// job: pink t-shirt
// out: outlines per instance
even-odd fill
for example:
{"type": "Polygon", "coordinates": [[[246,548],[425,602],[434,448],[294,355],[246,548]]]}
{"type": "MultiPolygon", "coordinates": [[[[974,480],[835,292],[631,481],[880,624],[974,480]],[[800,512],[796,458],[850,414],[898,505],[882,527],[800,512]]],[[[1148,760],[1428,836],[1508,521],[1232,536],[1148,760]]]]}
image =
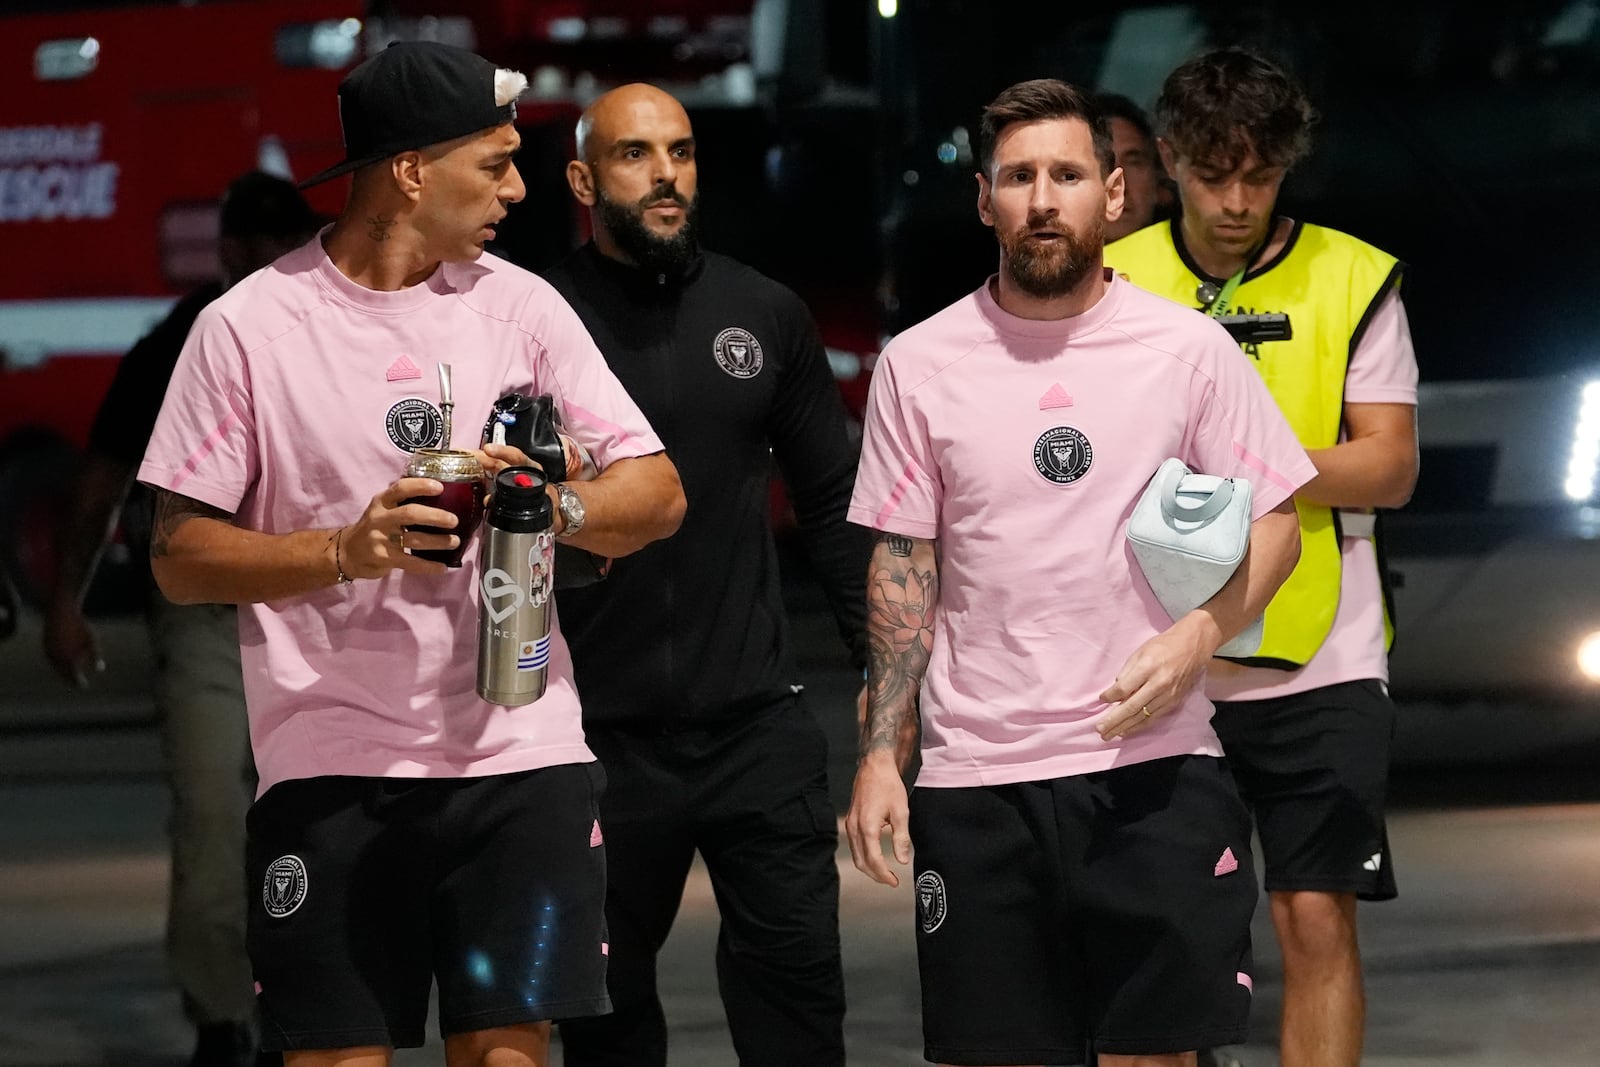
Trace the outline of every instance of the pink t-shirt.
{"type": "MultiPolygon", "coordinates": [[[[1375,547],[1370,537],[1343,537],[1340,601],[1330,634],[1308,664],[1296,671],[1244,667],[1220,662],[1211,667],[1205,688],[1212,700],[1249,700],[1283,696],[1359,679],[1388,680],[1382,591],[1375,547]]],[[[1381,301],[1350,360],[1346,377],[1345,402],[1351,403],[1417,404],[1418,371],[1406,314],[1398,290],[1393,290],[1381,301]]]]}
{"type": "Polygon", "coordinates": [[[1137,646],[1172,625],[1125,546],[1124,531],[1134,505],[1162,461],[1177,455],[1194,470],[1251,481],[1257,518],[1282,502],[1315,472],[1261,381],[1221,325],[1114,277],[1102,299],[1082,315],[1055,321],[1022,320],[999,309],[988,285],[892,340],[874,371],[851,520],[880,530],[937,540],[939,593],[934,643],[921,694],[923,741],[919,786],[954,787],[1049,779],[1182,754],[1221,754],[1210,721],[1212,705],[1198,688],[1150,728],[1126,740],[1107,742],[1094,729],[1108,705],[1099,698],[1137,646]]]}
{"type": "MultiPolygon", "coordinates": [[[[602,464],[662,451],[662,444],[610,371],[575,313],[543,280],[493,256],[441,267],[425,282],[394,293],[369,290],[344,277],[316,239],[237,285],[201,313],[182,351],[139,474],[141,480],[232,512],[243,527],[274,534],[354,523],[374,496],[402,475],[412,449],[436,444],[440,430],[437,364],[452,364],[454,448],[475,448],[494,400],[508,391],[553,394],[570,431],[602,464]]],[[[475,694],[479,531],[461,568],[441,576],[389,575],[241,608],[240,637],[252,742],[262,792],[278,781],[319,776],[469,777],[589,760],[568,650],[558,633],[552,642],[547,690],[542,699],[518,709],[488,705],[475,694]]]]}

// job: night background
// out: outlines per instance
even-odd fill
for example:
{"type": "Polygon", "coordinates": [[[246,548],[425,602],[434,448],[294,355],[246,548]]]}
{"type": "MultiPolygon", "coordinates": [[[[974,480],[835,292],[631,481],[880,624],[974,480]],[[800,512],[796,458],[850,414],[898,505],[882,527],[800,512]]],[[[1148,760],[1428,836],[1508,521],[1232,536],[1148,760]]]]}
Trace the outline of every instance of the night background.
{"type": "MultiPolygon", "coordinates": [[[[1400,703],[1391,818],[1402,899],[1365,910],[1371,1064],[1600,1064],[1600,982],[1600,760],[1600,298],[1600,0],[1548,0],[1477,12],[1457,3],[1001,4],[933,0],[690,0],[649,3],[515,0],[58,3],[0,0],[0,623],[0,1066],[180,1064],[185,1026],[162,969],[163,793],[140,603],[144,568],[114,542],[89,595],[109,667],[88,692],[71,691],[42,662],[38,611],[53,578],[65,491],[120,354],[180,295],[215,273],[216,196],[232,177],[255,166],[300,179],[341,158],[334,90],[342,73],[388,39],[426,37],[466,45],[531,77],[519,119],[527,200],[513,208],[494,251],[537,271],[588,236],[563,179],[577,113],[602,90],[627,81],[653,81],[684,100],[698,137],[703,242],[795,288],[816,315],[847,405],[859,412],[875,355],[887,338],[974,289],[996,268],[996,243],[974,211],[978,113],[1001,88],[1048,75],[1152,104],[1164,74],[1203,46],[1252,44],[1295,70],[1321,114],[1311,157],[1287,178],[1283,213],[1350,232],[1407,263],[1403,294],[1421,368],[1422,475],[1412,504],[1382,518],[1398,623],[1391,687],[1400,703]]],[[[843,861],[852,1063],[920,1063],[909,896],[869,884],[843,861]]],[[[788,593],[813,707],[831,732],[834,799],[843,811],[853,768],[853,681],[805,564],[783,528],[788,593]]],[[[678,1063],[732,1063],[709,962],[715,923],[703,881],[692,887],[668,956],[678,1063]]],[[[1273,938],[1260,926],[1257,1032],[1241,1055],[1251,1066],[1275,1062],[1273,938]]],[[[314,190],[318,210],[337,212],[345,184],[314,190]]],[[[436,1046],[396,1063],[438,1062],[436,1046]]]]}

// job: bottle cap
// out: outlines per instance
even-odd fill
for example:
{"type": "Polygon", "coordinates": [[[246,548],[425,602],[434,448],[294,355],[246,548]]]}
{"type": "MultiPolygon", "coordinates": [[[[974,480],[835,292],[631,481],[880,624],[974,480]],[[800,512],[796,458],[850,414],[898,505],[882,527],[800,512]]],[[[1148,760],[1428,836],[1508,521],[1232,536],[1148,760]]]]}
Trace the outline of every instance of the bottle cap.
{"type": "Polygon", "coordinates": [[[538,527],[553,524],[553,510],[546,489],[548,483],[541,469],[529,466],[512,466],[499,471],[494,480],[494,494],[490,509],[490,521],[501,525],[508,521],[526,522],[532,520],[538,527]]]}

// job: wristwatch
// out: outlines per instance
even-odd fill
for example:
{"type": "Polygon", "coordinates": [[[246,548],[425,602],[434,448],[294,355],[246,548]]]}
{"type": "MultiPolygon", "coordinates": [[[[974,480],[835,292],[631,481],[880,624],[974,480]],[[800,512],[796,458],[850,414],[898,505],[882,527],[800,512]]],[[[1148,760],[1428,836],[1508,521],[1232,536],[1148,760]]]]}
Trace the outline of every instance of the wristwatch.
{"type": "Polygon", "coordinates": [[[568,538],[578,533],[583,527],[586,517],[585,507],[579,495],[564,484],[557,482],[556,487],[559,504],[559,510],[564,523],[564,528],[559,537],[568,538]]]}

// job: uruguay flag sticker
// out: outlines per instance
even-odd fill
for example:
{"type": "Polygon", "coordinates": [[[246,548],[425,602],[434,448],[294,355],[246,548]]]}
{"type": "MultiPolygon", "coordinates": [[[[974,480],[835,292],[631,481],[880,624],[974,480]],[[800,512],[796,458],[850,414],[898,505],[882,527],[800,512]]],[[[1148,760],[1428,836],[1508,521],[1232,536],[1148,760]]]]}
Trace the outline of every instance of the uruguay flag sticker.
{"type": "Polygon", "coordinates": [[[546,667],[549,657],[550,635],[546,635],[537,640],[522,642],[519,647],[517,668],[519,672],[535,671],[546,667]]]}

